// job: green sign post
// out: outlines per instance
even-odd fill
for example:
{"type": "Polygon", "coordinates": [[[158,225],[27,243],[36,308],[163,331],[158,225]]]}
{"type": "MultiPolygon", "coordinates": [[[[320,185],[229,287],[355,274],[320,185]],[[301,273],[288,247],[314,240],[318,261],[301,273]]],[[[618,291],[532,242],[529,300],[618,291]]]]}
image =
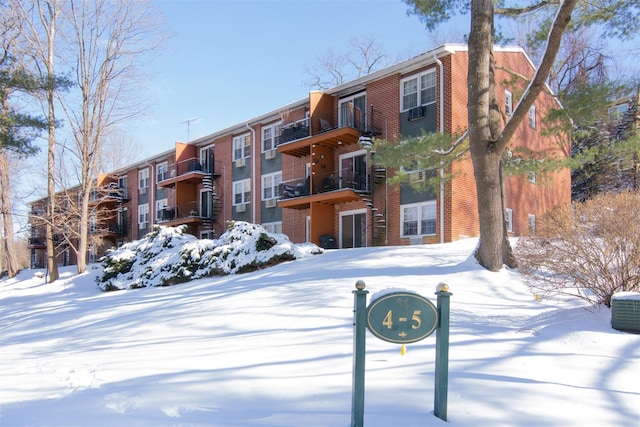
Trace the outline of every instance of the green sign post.
{"type": "Polygon", "coordinates": [[[392,292],[376,299],[366,308],[365,283],[358,279],[354,293],[354,355],[352,413],[351,427],[363,427],[364,407],[365,347],[365,326],[369,329],[373,335],[387,342],[405,344],[420,341],[436,331],[436,342],[434,415],[446,421],[447,415],[449,326],[449,299],[450,295],[447,284],[439,284],[437,291],[437,306],[427,299],[417,294],[409,292],[392,292]]]}

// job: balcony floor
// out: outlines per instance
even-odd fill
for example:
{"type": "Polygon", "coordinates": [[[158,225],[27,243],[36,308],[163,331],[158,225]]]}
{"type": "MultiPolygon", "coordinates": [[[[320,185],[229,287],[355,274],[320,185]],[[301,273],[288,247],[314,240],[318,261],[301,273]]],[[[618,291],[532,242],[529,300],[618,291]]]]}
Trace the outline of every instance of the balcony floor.
{"type": "Polygon", "coordinates": [[[310,207],[311,203],[320,203],[332,205],[341,203],[361,200],[359,193],[349,188],[345,188],[332,191],[309,195],[282,199],[278,200],[278,207],[282,208],[301,209],[306,209],[310,207]]]}

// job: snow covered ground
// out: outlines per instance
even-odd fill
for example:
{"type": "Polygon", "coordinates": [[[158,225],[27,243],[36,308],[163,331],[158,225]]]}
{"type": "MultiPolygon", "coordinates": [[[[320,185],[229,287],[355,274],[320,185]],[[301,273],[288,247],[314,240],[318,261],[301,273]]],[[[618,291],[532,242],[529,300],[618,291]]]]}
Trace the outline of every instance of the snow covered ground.
{"type": "Polygon", "coordinates": [[[75,276],[73,267],[62,269],[62,279],[48,285],[31,270],[23,271],[16,279],[0,281],[0,426],[234,426],[348,427],[351,416],[353,291],[356,280],[363,279],[371,295],[392,287],[413,290],[435,301],[434,290],[439,281],[448,283],[452,292],[448,424],[433,415],[435,334],[407,347],[407,354],[401,355],[399,346],[382,341],[367,332],[365,423],[366,427],[455,426],[640,426],[640,336],[611,329],[609,308],[593,309],[576,300],[536,301],[515,271],[488,272],[479,267],[471,255],[477,240],[473,239],[443,245],[332,250],[251,273],[198,280],[169,287],[156,287],[103,293],[93,281],[100,272],[100,265],[91,266],[86,274],[75,276]]]}

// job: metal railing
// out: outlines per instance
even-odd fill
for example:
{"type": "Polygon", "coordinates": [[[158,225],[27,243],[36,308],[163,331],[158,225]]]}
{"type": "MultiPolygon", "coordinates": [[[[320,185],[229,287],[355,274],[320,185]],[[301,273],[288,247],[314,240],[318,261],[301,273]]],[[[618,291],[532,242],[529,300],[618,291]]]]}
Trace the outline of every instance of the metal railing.
{"type": "MultiPolygon", "coordinates": [[[[168,206],[163,208],[161,216],[158,220],[160,223],[164,222],[168,222],[190,218],[206,218],[201,215],[199,208],[199,202],[188,202],[188,203],[172,206],[168,206]]],[[[213,208],[211,208],[210,217],[213,215],[213,208]]]]}
{"type": "Polygon", "coordinates": [[[320,174],[316,173],[310,177],[283,181],[280,185],[279,190],[281,199],[285,199],[329,192],[342,189],[351,189],[357,192],[369,192],[368,177],[365,173],[355,173],[350,169],[343,169],[342,171],[338,170],[328,172],[320,174]]]}

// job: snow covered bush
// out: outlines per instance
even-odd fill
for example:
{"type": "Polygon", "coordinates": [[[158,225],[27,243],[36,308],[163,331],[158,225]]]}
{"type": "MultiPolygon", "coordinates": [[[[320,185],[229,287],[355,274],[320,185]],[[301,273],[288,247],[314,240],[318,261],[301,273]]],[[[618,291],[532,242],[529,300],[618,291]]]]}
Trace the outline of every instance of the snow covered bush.
{"type": "Polygon", "coordinates": [[[117,249],[108,252],[102,260],[103,272],[96,279],[98,286],[105,291],[156,286],[166,286],[206,277],[247,272],[299,258],[308,254],[322,254],[322,249],[313,244],[297,245],[291,243],[286,235],[269,233],[259,225],[242,222],[233,222],[228,230],[217,240],[199,239],[184,233],[185,227],[156,227],[142,239],[130,242],[117,249]]]}
{"type": "Polygon", "coordinates": [[[532,291],[541,298],[553,295],[571,295],[580,297],[594,305],[603,304],[610,307],[612,295],[617,292],[629,291],[634,292],[640,291],[640,193],[625,192],[618,194],[604,194],[585,202],[563,207],[550,212],[538,221],[536,235],[520,238],[515,250],[521,274],[532,291]]]}

